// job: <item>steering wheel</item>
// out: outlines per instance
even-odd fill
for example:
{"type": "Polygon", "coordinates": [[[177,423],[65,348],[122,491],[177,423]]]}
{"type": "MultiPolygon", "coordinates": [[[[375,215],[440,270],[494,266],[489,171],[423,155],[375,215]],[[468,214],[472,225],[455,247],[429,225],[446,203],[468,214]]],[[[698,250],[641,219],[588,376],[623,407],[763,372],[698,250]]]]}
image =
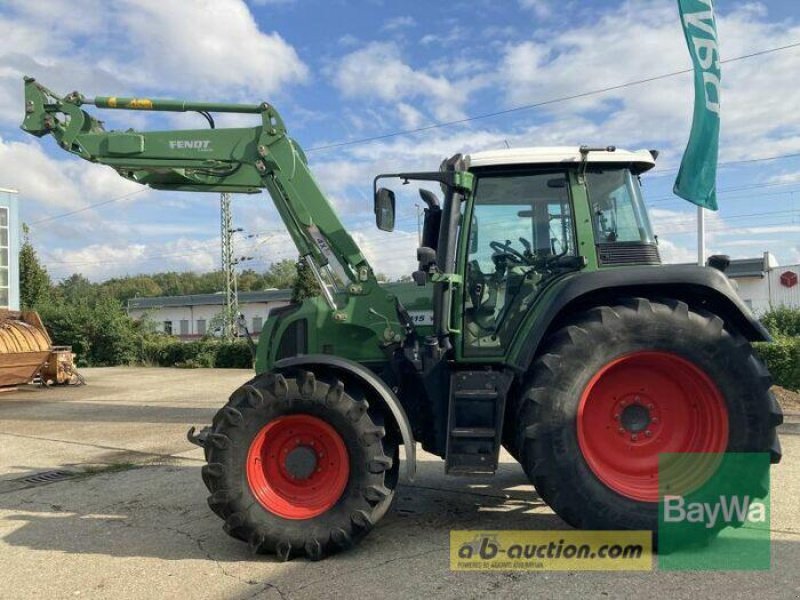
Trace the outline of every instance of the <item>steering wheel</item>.
{"type": "Polygon", "coordinates": [[[504,257],[509,259],[516,263],[524,264],[529,262],[528,260],[523,254],[512,247],[510,240],[507,240],[505,244],[495,241],[490,242],[489,246],[494,252],[493,259],[496,258],[504,257]]]}

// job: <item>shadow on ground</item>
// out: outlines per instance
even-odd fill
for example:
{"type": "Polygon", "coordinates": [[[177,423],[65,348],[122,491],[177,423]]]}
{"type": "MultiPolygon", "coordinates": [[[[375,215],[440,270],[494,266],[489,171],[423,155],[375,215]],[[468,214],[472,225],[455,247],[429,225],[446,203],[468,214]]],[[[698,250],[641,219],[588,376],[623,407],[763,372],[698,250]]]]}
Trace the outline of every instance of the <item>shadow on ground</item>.
{"type": "MultiPolygon", "coordinates": [[[[205,504],[207,492],[200,479],[199,466],[160,465],[139,467],[123,472],[93,475],[13,492],[0,493],[0,511],[11,511],[2,518],[3,540],[6,544],[39,550],[119,556],[153,557],[168,560],[212,557],[218,561],[251,561],[247,546],[230,538],[221,530],[222,523],[205,504]]],[[[445,488],[433,473],[441,470],[441,463],[420,464],[422,475],[415,484],[400,484],[392,511],[352,554],[382,552],[382,546],[396,547],[421,539],[432,540],[439,546],[448,544],[450,528],[494,528],[549,529],[566,527],[556,516],[546,511],[544,505],[531,490],[520,468],[502,470],[493,478],[447,479],[445,488]]],[[[271,561],[270,557],[257,559],[271,561]]]]}
{"type": "Polygon", "coordinates": [[[33,399],[22,402],[18,400],[9,401],[0,399],[0,421],[47,421],[88,423],[97,422],[127,422],[140,424],[155,423],[210,423],[218,408],[162,406],[155,404],[124,404],[74,401],[44,400],[33,399]]]}

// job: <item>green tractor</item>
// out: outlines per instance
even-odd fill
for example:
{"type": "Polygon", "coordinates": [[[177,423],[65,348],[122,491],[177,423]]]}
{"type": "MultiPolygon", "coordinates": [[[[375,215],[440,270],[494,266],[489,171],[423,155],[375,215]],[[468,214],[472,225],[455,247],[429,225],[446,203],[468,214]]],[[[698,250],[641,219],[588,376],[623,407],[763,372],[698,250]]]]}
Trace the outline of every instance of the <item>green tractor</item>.
{"type": "Polygon", "coordinates": [[[224,530],[258,552],[318,559],[354,545],[388,512],[398,486],[402,450],[406,479],[415,478],[417,444],[442,459],[449,475],[492,474],[503,446],[519,462],[544,501],[565,521],[576,528],[658,530],[658,456],[667,453],[768,453],[775,464],[781,457],[775,428],[782,420],[767,371],[749,345],[770,337],[742,303],[721,268],[663,265],[642,198],[639,177],[654,166],[656,152],[583,147],[512,149],[453,156],[432,171],[378,175],[373,188],[377,228],[393,230],[396,196],[381,180],[418,181],[441,192],[419,190],[426,207],[414,283],[384,286],[312,177],[302,148],[289,136],[277,111],[269,104],[237,105],[114,97],[87,98],[76,92],[60,98],[30,78],[25,80],[26,114],[22,129],[36,136],[52,135],[63,149],[116,170],[121,176],[156,189],[202,192],[258,193],[266,187],[303,260],[319,282],[321,295],[273,312],[258,342],[254,377],[234,392],[206,430],[188,437],[204,448],[207,463],[202,470],[211,509],[225,521],[224,530]],[[200,112],[208,118],[213,128],[178,131],[108,131],[80,107],[90,104],[105,109],[200,112]],[[214,129],[210,112],[252,113],[261,123],[251,128],[214,129]]]}

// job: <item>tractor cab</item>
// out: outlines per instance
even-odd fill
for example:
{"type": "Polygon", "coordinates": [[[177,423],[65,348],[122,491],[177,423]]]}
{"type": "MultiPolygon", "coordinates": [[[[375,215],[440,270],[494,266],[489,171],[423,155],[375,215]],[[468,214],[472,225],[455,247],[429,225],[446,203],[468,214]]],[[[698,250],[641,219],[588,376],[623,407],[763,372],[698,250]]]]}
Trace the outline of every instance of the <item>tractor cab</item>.
{"type": "Polygon", "coordinates": [[[524,317],[542,293],[554,280],[578,271],[621,265],[660,263],[656,242],[642,199],[638,175],[655,165],[651,153],[603,149],[584,153],[573,147],[502,150],[477,153],[464,158],[465,167],[475,176],[474,192],[468,216],[469,231],[465,232],[460,254],[464,272],[463,351],[465,356],[497,356],[508,348],[524,317]]]}
{"type": "MultiPolygon", "coordinates": [[[[545,290],[556,280],[582,270],[588,272],[625,265],[659,265],[658,246],[641,196],[640,175],[654,166],[656,153],[644,150],[633,152],[608,147],[596,149],[585,147],[550,147],[495,150],[454,157],[444,162],[439,173],[408,173],[395,175],[403,180],[438,180],[445,195],[442,203],[429,190],[419,190],[425,204],[422,243],[418,251],[419,269],[412,278],[420,285],[433,281],[434,322],[446,348],[451,340],[443,337],[456,338],[457,356],[502,359],[510,348],[523,320],[545,290]]],[[[390,174],[376,177],[375,210],[378,228],[392,230],[394,222],[394,194],[388,188],[377,188],[377,180],[390,174]]]]}

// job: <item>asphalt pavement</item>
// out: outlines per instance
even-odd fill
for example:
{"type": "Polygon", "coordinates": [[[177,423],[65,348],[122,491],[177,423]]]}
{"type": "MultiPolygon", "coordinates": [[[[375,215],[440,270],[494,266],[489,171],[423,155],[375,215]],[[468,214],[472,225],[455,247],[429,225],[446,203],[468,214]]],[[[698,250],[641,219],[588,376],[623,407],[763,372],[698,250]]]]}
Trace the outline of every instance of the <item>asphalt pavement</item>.
{"type": "Polygon", "coordinates": [[[420,452],[419,475],[413,483],[401,480],[393,510],[360,545],[351,551],[317,563],[299,559],[284,564],[268,556],[251,556],[246,546],[227,536],[205,503],[206,491],[200,479],[203,453],[185,440],[187,426],[206,424],[231,391],[250,377],[249,371],[117,368],[85,370],[87,387],[46,389],[30,388],[0,395],[0,599],[64,598],[210,598],[214,599],[375,598],[714,598],[800,598],[800,435],[783,435],[784,459],[772,472],[772,570],[731,572],[531,572],[475,573],[454,572],[449,569],[449,532],[453,529],[570,529],[537,498],[519,466],[506,454],[496,476],[489,478],[445,478],[440,459],[420,452]]]}

